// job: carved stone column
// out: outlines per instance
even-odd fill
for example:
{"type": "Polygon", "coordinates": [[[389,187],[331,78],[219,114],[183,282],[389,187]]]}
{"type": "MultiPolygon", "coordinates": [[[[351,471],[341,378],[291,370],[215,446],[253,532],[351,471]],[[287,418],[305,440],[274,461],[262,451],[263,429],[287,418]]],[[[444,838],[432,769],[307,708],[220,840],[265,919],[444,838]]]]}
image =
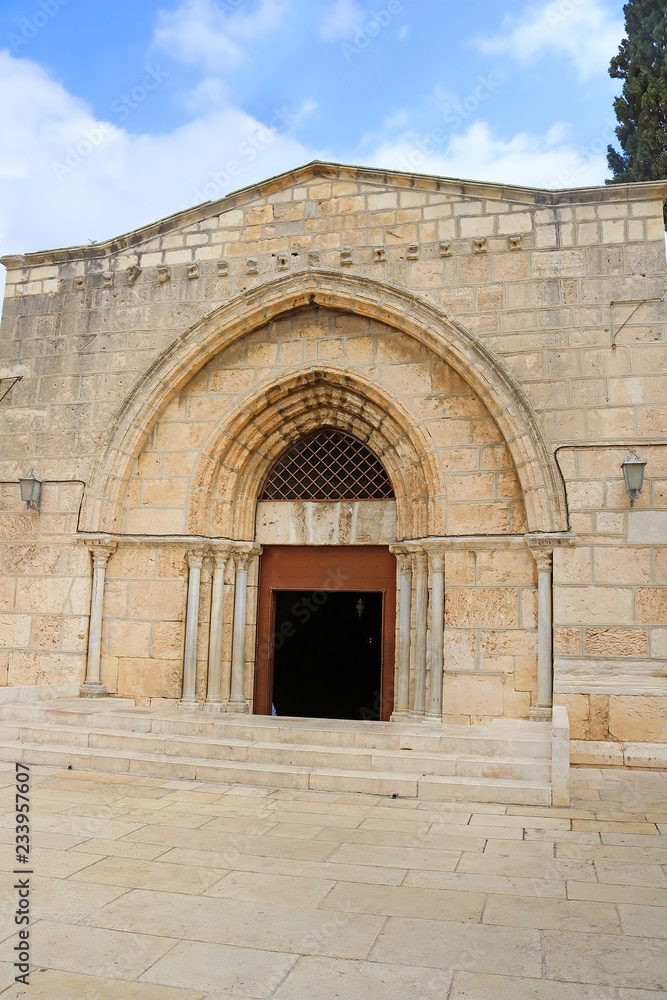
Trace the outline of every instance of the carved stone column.
{"type": "Polygon", "coordinates": [[[227,708],[229,712],[249,713],[249,706],[244,696],[244,677],[247,601],[247,588],[248,564],[251,557],[251,551],[235,551],[233,556],[236,569],[232,652],[231,675],[231,693],[227,708]]]}
{"type": "Polygon", "coordinates": [[[431,568],[431,641],[429,718],[437,722],[442,722],[442,698],[444,654],[444,552],[429,551],[429,560],[431,568]]]}
{"type": "Polygon", "coordinates": [[[100,669],[101,655],[101,637],[103,614],[103,600],[106,568],[109,558],[116,548],[116,543],[93,540],[86,543],[92,556],[93,570],[86,676],[84,683],[80,687],[80,697],[104,697],[107,693],[106,687],[101,683],[100,669]]]}
{"type": "Polygon", "coordinates": [[[199,617],[199,604],[201,573],[201,568],[206,550],[204,546],[197,546],[186,553],[189,568],[187,606],[182,694],[178,709],[198,710],[200,706],[195,696],[197,640],[199,617]]]}
{"type": "Polygon", "coordinates": [[[414,687],[411,717],[416,720],[423,720],[425,712],[425,697],[427,646],[428,579],[428,558],[424,550],[418,549],[415,553],[413,562],[415,579],[414,595],[415,599],[415,627],[414,656],[412,673],[414,687]]]}
{"type": "MultiPolygon", "coordinates": [[[[225,589],[225,572],[230,555],[228,547],[216,547],[212,549],[213,571],[209,644],[207,695],[203,710],[217,713],[224,709],[222,684],[223,622],[223,616],[225,589]]],[[[226,701],[229,696],[228,683],[227,689],[224,693],[226,701]]]]}
{"type": "Polygon", "coordinates": [[[538,652],[537,675],[537,705],[530,709],[530,717],[536,720],[550,719],[553,696],[552,612],[552,570],[553,548],[531,543],[530,548],[537,565],[538,579],[538,652]]]}
{"type": "Polygon", "coordinates": [[[398,679],[394,710],[391,716],[392,721],[406,718],[409,712],[410,658],[411,624],[412,562],[412,556],[402,546],[390,547],[397,559],[397,567],[399,598],[398,624],[399,628],[398,651],[398,679]]]}

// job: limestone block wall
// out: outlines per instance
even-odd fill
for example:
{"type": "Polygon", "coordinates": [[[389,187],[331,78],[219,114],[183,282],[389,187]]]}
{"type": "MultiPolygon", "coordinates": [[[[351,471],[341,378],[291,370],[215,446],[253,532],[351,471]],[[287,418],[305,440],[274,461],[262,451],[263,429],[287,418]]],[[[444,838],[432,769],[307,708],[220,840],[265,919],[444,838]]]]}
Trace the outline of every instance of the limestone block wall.
{"type": "Polygon", "coordinates": [[[481,723],[497,716],[527,717],[530,706],[534,705],[537,682],[537,633],[535,560],[527,548],[517,545],[504,548],[498,542],[498,548],[484,547],[447,551],[445,557],[445,668],[443,688],[443,709],[445,721],[458,724],[481,723]]]}
{"type": "MultiPolygon", "coordinates": [[[[139,543],[135,545],[120,545],[110,557],[106,573],[101,663],[102,681],[110,692],[144,701],[151,698],[177,698],[180,692],[183,658],[183,644],[186,601],[187,567],[184,548],[175,546],[153,547],[139,543]]],[[[202,616],[208,623],[206,598],[207,584],[210,591],[210,580],[202,585],[202,616]]]]}
{"type": "Polygon", "coordinates": [[[589,448],[582,446],[563,449],[559,456],[567,478],[571,522],[577,529],[577,546],[555,550],[554,559],[554,700],[568,707],[574,740],[667,742],[667,444],[642,447],[641,455],[647,462],[643,491],[630,508],[619,466],[625,453],[622,447],[589,448]]]}
{"type": "Polygon", "coordinates": [[[20,502],[18,483],[0,484],[0,549],[2,561],[0,576],[0,686],[60,684],[78,681],[83,674],[87,645],[90,602],[90,557],[87,549],[74,539],[83,485],[47,483],[43,488],[41,513],[30,511],[20,502]]]}

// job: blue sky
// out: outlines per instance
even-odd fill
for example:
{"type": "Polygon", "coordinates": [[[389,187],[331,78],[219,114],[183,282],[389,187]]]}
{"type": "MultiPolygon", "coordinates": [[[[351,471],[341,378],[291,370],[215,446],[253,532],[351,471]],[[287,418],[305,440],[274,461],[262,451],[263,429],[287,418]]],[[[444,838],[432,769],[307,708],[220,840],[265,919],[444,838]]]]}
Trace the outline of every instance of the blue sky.
{"type": "Polygon", "coordinates": [[[316,158],[543,187],[565,187],[604,183],[607,174],[605,149],[615,126],[612,103],[619,86],[606,72],[623,34],[622,3],[611,0],[473,0],[164,0],[33,0],[0,0],[0,253],[19,252],[104,239],[316,158]]]}

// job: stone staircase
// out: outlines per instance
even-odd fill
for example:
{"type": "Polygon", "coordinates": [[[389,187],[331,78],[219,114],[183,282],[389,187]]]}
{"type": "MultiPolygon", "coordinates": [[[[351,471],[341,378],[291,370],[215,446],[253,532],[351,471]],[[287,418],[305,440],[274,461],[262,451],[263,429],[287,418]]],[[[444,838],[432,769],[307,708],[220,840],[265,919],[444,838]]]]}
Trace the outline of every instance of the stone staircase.
{"type": "Polygon", "coordinates": [[[469,726],[306,719],[137,708],[132,700],[112,697],[97,700],[79,699],[6,704],[0,708],[0,759],[68,768],[181,779],[415,797],[425,800],[476,801],[535,805],[551,805],[552,724],[500,718],[485,726],[469,726]]]}

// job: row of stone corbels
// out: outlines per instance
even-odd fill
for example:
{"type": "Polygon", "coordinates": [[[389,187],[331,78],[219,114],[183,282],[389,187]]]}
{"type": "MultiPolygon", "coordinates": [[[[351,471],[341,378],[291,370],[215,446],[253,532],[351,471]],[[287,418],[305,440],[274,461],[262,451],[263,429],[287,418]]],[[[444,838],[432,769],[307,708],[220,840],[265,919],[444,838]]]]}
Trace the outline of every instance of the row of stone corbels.
{"type": "Polygon", "coordinates": [[[404,542],[390,547],[397,559],[398,619],[398,680],[393,719],[404,719],[441,721],[444,661],[445,595],[445,554],[455,549],[472,549],[527,545],[536,562],[538,578],[538,657],[537,704],[531,711],[531,717],[538,719],[550,718],[553,684],[552,619],[552,564],[554,547],[561,545],[573,545],[574,539],[571,534],[550,533],[508,537],[432,538],[404,542]],[[429,649],[427,638],[429,605],[431,613],[431,641],[429,649]],[[428,709],[426,705],[427,666],[430,676],[428,709]],[[410,632],[414,620],[414,643],[410,632]]]}
{"type": "MultiPolygon", "coordinates": [[[[179,708],[195,710],[200,707],[195,695],[201,569],[205,558],[210,557],[213,566],[208,661],[207,694],[204,710],[219,711],[226,707],[228,711],[249,712],[249,706],[244,695],[244,665],[247,610],[248,570],[250,560],[262,552],[261,546],[250,542],[214,541],[184,539],[188,568],[188,584],[182,691],[179,708]],[[224,648],[223,613],[226,586],[225,577],[228,566],[234,569],[234,607],[231,651],[224,648]]],[[[107,694],[100,675],[104,584],[108,561],[119,542],[109,537],[96,537],[84,540],[91,554],[93,573],[86,678],[80,689],[82,697],[99,697],[107,694]]]]}

